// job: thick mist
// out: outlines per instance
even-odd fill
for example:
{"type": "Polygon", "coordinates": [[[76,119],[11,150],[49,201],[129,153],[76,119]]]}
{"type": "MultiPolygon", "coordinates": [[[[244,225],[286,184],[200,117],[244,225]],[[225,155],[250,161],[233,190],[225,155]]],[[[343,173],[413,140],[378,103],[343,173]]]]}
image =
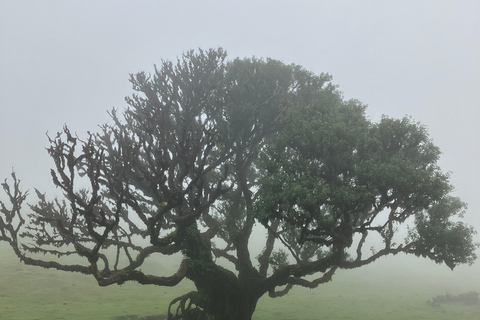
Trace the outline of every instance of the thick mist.
{"type": "MultiPolygon", "coordinates": [[[[54,166],[47,154],[48,140],[46,133],[53,136],[66,124],[83,139],[88,131],[98,131],[98,125],[109,121],[108,110],[126,107],[124,97],[131,94],[128,74],[140,71],[152,72],[162,59],[172,60],[186,50],[198,48],[223,47],[231,58],[248,56],[269,57],[288,63],[296,63],[317,73],[326,72],[331,74],[346,98],[355,98],[369,106],[365,114],[376,122],[383,115],[399,118],[408,115],[426,126],[431,137],[443,153],[439,163],[445,172],[450,172],[455,195],[469,204],[465,221],[480,231],[480,202],[478,182],[480,178],[480,138],[478,91],[480,84],[480,2],[474,1],[340,1],[247,1],[239,2],[210,0],[201,2],[169,1],[118,2],[111,0],[101,1],[3,1],[0,5],[0,179],[10,178],[12,170],[16,172],[24,190],[30,189],[29,203],[36,201],[34,187],[52,197],[60,191],[53,186],[49,170],[54,166]]],[[[317,289],[319,294],[334,285],[348,288],[349,284],[367,290],[406,288],[413,293],[419,291],[419,300],[447,292],[454,294],[471,291],[480,292],[480,260],[472,266],[459,266],[453,270],[424,259],[401,254],[381,259],[370,265],[355,270],[338,270],[331,283],[317,289]]],[[[2,244],[0,269],[32,271],[19,265],[9,247],[2,244]]],[[[174,270],[179,257],[173,262],[153,258],[147,268],[174,270]]],[[[7,280],[18,275],[4,274],[0,285],[13,286],[7,280]]],[[[4,193],[0,191],[0,200],[5,201],[4,193]]],[[[258,249],[255,243],[251,243],[252,251],[258,249]]],[[[287,304],[288,294],[282,301],[287,304]]]]}

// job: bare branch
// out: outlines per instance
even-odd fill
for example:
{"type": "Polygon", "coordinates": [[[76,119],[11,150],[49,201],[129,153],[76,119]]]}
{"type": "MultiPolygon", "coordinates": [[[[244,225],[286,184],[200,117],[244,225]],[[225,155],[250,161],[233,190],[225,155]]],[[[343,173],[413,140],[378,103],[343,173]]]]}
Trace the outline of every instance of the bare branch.
{"type": "Polygon", "coordinates": [[[114,284],[122,284],[127,281],[135,281],[141,284],[150,284],[162,286],[174,286],[178,284],[183,278],[184,280],[188,267],[187,260],[183,260],[179,268],[176,273],[171,276],[167,277],[162,277],[150,275],[147,275],[140,271],[136,270],[131,270],[128,268],[121,270],[112,272],[108,271],[103,272],[97,270],[94,274],[97,281],[100,286],[106,286],[114,284]]]}

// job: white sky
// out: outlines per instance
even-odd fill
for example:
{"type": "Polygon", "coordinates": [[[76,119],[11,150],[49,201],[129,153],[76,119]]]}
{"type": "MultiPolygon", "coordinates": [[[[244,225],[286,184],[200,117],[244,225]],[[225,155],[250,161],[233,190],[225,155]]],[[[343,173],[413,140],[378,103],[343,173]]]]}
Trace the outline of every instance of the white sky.
{"type": "Polygon", "coordinates": [[[128,77],[129,73],[140,71],[153,71],[153,65],[163,59],[172,59],[189,49],[221,46],[228,51],[230,58],[249,56],[268,57],[299,64],[317,73],[326,72],[330,73],[347,98],[356,98],[370,106],[366,113],[374,120],[382,114],[398,117],[408,114],[428,127],[431,136],[444,153],[440,163],[445,171],[452,171],[452,181],[456,188],[456,194],[470,204],[466,220],[480,230],[480,125],[480,1],[409,0],[405,1],[357,1],[284,1],[280,0],[258,1],[152,1],[70,1],[0,0],[0,180],[8,178],[13,166],[25,188],[37,187],[45,191],[51,187],[49,171],[52,166],[44,148],[49,144],[44,132],[49,131],[53,136],[65,123],[80,135],[109,120],[106,111],[114,107],[122,109],[125,105],[123,98],[131,93],[128,77]]]}

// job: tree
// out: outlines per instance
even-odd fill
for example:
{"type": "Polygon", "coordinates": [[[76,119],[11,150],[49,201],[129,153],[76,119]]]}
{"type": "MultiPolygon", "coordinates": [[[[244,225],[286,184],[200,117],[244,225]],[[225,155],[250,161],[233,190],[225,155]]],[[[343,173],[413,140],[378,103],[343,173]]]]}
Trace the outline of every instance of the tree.
{"type": "Polygon", "coordinates": [[[467,205],[451,195],[450,177],[437,166],[440,152],[430,139],[424,127],[409,118],[399,119],[383,118],[376,124],[365,117],[365,106],[354,100],[345,101],[328,74],[316,75],[297,65],[287,65],[272,59],[236,59],[228,62],[223,49],[190,51],[174,62],[164,60],[151,76],[143,72],[130,77],[135,94],[125,100],[129,106],[120,116],[114,108],[111,112],[112,123],[101,126],[98,133],[89,133],[83,141],[66,128],[50,140],[49,154],[56,165],[51,172],[54,185],[61,189],[64,197],[50,201],[37,189],[38,203],[29,206],[27,215],[21,210],[28,192],[22,192],[14,172],[10,183],[2,183],[10,204],[1,203],[0,239],[9,243],[20,260],[27,264],[93,275],[101,287],[135,280],[142,284],[174,286],[185,278],[192,280],[197,290],[172,301],[168,311],[169,319],[251,319],[259,298],[267,293],[272,297],[284,296],[294,285],[312,288],[330,280],[338,268],[358,268],[388,254],[407,253],[425,257],[453,268],[459,264],[472,263],[475,258],[474,229],[460,221],[467,205]],[[167,256],[181,252],[184,256],[175,274],[166,277],[145,273],[139,269],[151,254],[167,256]],[[252,234],[264,231],[263,250],[256,255],[252,253],[252,234]],[[382,239],[379,250],[366,250],[367,237],[382,239]],[[79,256],[85,263],[71,264],[62,258],[71,255],[79,256]],[[32,252],[55,256],[61,259],[41,259],[32,252]],[[399,241],[404,225],[410,226],[404,240],[399,241]],[[220,267],[219,260],[227,261],[232,268],[220,267]]]}

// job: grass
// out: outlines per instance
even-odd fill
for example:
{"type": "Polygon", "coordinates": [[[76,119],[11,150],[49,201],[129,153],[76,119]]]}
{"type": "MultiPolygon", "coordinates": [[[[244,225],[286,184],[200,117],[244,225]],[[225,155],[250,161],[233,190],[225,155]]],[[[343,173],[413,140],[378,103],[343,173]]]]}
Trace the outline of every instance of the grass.
{"type": "MultiPolygon", "coordinates": [[[[266,296],[259,301],[254,320],[280,320],[353,319],[357,320],[394,319],[480,320],[480,306],[465,306],[453,303],[443,304],[436,309],[424,303],[429,297],[448,292],[455,294],[470,291],[480,291],[479,277],[466,276],[465,272],[455,273],[450,272],[444,267],[434,266],[430,269],[425,269],[423,263],[415,267],[389,262],[379,262],[362,270],[338,272],[333,282],[325,284],[316,289],[294,288],[290,294],[282,298],[272,299],[266,296]]],[[[149,316],[166,314],[169,302],[174,298],[193,289],[192,284],[187,282],[173,288],[145,286],[134,283],[127,283],[121,286],[99,287],[92,277],[29,266],[20,263],[3,244],[0,249],[0,320],[29,320],[104,319],[108,320],[149,319],[157,319],[149,316]]],[[[431,267],[432,262],[424,265],[431,267]]]]}
{"type": "Polygon", "coordinates": [[[480,306],[464,306],[456,304],[445,304],[438,308],[434,308],[424,303],[428,298],[427,290],[415,292],[410,288],[403,286],[392,287],[379,283],[367,284],[360,279],[350,283],[340,280],[335,283],[328,284],[314,290],[298,289],[282,302],[263,299],[260,304],[256,315],[256,319],[268,320],[273,319],[281,320],[294,319],[302,320],[325,319],[363,319],[367,320],[424,319],[450,320],[455,319],[476,320],[480,319],[480,306]]]}

